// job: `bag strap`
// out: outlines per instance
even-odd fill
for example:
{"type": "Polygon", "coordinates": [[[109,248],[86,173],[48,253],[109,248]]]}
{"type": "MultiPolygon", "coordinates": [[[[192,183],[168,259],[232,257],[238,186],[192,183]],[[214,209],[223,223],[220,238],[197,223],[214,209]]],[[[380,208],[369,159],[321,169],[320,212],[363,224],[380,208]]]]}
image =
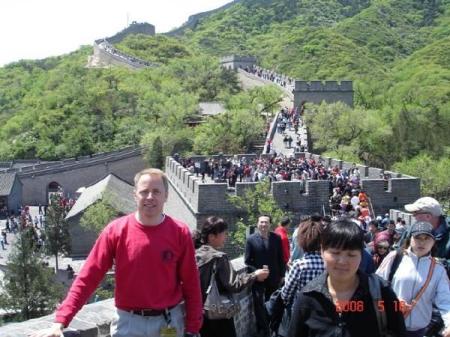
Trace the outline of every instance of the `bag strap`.
{"type": "Polygon", "coordinates": [[[388,278],[388,281],[391,283],[395,273],[397,270],[402,260],[403,256],[403,252],[401,248],[399,248],[396,250],[396,254],[392,263],[388,278]]]}
{"type": "Polygon", "coordinates": [[[430,282],[435,268],[434,268],[436,264],[436,260],[432,257],[431,256],[431,261],[429,269],[427,278],[424,284],[419,291],[415,297],[412,301],[410,305],[410,307],[404,314],[404,318],[407,318],[425,291],[430,282]]]}
{"type": "Polygon", "coordinates": [[[206,295],[208,295],[210,292],[212,288],[213,284],[214,281],[214,283],[216,282],[215,277],[217,269],[217,260],[219,259],[215,259],[213,263],[212,271],[211,276],[210,282],[208,287],[206,291],[206,295]]]}
{"type": "Polygon", "coordinates": [[[379,301],[382,300],[380,279],[379,281],[378,277],[374,274],[368,275],[369,286],[369,290],[372,300],[373,305],[376,315],[378,325],[379,336],[383,337],[387,336],[387,319],[386,314],[384,310],[379,310],[378,305],[379,301]]]}

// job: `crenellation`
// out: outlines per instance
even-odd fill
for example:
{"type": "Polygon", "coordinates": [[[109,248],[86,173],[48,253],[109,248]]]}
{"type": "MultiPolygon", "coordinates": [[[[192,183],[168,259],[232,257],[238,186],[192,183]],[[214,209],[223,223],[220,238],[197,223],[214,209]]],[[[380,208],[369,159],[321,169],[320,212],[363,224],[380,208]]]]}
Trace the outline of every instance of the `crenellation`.
{"type": "Polygon", "coordinates": [[[325,89],[324,83],[321,81],[312,81],[309,83],[309,87],[308,90],[311,91],[324,91],[325,89]]]}
{"type": "MultiPolygon", "coordinates": [[[[199,221],[209,215],[219,215],[228,218],[237,217],[237,210],[227,199],[228,195],[243,196],[248,189],[255,187],[257,183],[251,182],[236,183],[235,189],[228,189],[227,183],[202,183],[198,177],[191,173],[185,173],[184,180],[180,179],[178,174],[171,174],[171,172],[189,172],[171,158],[168,162],[169,176],[174,186],[181,186],[177,189],[183,192],[182,196],[193,211],[193,216],[199,221]]],[[[307,153],[297,153],[295,157],[302,157],[308,159],[313,159],[326,165],[337,166],[342,169],[349,169],[356,166],[360,170],[361,178],[361,186],[371,198],[375,212],[378,214],[387,210],[415,200],[420,194],[420,180],[414,177],[406,178],[396,178],[396,172],[394,178],[387,180],[381,179],[379,175],[373,179],[369,177],[371,168],[365,165],[348,162],[305,152],[307,153]]],[[[306,181],[283,181],[273,182],[271,186],[271,192],[280,208],[293,212],[296,217],[300,214],[309,214],[317,212],[321,213],[329,209],[329,182],[322,180],[308,180],[306,181]]],[[[231,158],[235,156],[221,155],[214,158],[231,158]]],[[[252,155],[243,154],[238,156],[250,158],[252,155]]],[[[193,158],[201,158],[197,156],[193,158]]]]}
{"type": "Polygon", "coordinates": [[[341,91],[343,92],[347,91],[352,92],[353,90],[353,82],[349,80],[343,80],[339,82],[334,80],[324,81],[315,80],[311,81],[299,80],[295,81],[294,91],[298,91],[311,92],[315,91],[328,92],[337,92],[341,91]]]}
{"type": "Polygon", "coordinates": [[[256,63],[257,61],[255,57],[251,56],[228,55],[221,58],[220,59],[221,66],[228,69],[232,69],[236,70],[240,68],[252,67],[257,64],[256,63]]]}
{"type": "Polygon", "coordinates": [[[353,105],[353,94],[354,94],[352,81],[342,81],[339,83],[336,81],[310,81],[296,80],[295,83],[293,92],[294,96],[294,106],[299,106],[305,102],[317,104],[321,104],[323,100],[328,103],[334,103],[340,101],[352,107],[353,105]]]}
{"type": "Polygon", "coordinates": [[[324,164],[329,167],[333,166],[332,165],[332,158],[330,157],[324,157],[323,160],[324,160],[324,164]]]}
{"type": "Polygon", "coordinates": [[[379,179],[382,175],[384,171],[383,169],[370,167],[369,170],[368,177],[374,179],[379,179]]]}
{"type": "Polygon", "coordinates": [[[406,225],[410,226],[411,225],[415,222],[415,219],[412,213],[405,212],[397,209],[391,209],[389,213],[390,214],[390,218],[393,219],[401,218],[401,219],[405,220],[406,224],[406,225]]]}
{"type": "Polygon", "coordinates": [[[325,83],[324,90],[327,91],[336,91],[341,90],[341,87],[337,81],[326,81],[325,83]]]}
{"type": "Polygon", "coordinates": [[[247,190],[252,189],[254,189],[258,183],[256,182],[238,182],[237,184],[236,182],[235,192],[237,196],[244,196],[247,190]]]}
{"type": "Polygon", "coordinates": [[[341,160],[333,159],[331,159],[331,166],[334,167],[338,167],[339,169],[343,169],[343,163],[345,163],[341,160]]]}
{"type": "Polygon", "coordinates": [[[341,91],[353,91],[353,82],[350,80],[341,80],[340,82],[340,86],[339,86],[341,91]]]}

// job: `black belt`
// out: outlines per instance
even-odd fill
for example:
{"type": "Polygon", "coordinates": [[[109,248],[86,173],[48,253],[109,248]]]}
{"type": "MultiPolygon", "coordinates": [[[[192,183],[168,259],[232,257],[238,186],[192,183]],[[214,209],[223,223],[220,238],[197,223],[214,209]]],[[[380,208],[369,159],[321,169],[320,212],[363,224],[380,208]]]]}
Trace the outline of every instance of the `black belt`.
{"type": "Polygon", "coordinates": [[[158,316],[163,315],[166,311],[170,310],[176,306],[172,306],[165,309],[121,309],[123,310],[136,315],[143,316],[158,316]]]}

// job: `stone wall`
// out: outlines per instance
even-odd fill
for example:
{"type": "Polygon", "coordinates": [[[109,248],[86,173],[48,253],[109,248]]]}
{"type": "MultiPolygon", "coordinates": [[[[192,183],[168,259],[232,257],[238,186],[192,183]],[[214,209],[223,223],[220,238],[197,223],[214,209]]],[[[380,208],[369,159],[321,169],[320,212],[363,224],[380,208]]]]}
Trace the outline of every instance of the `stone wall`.
{"type": "Polygon", "coordinates": [[[157,65],[128,55],[117,50],[105,40],[94,42],[93,49],[93,56],[89,63],[93,66],[94,64],[97,66],[103,67],[111,65],[126,66],[131,69],[136,69],[148,67],[156,67],[157,65]]]}
{"type": "Polygon", "coordinates": [[[402,218],[406,223],[407,226],[411,225],[416,222],[414,217],[412,213],[405,212],[401,210],[393,209],[392,208],[389,212],[389,218],[395,220],[398,218],[402,218]]]}
{"type": "Polygon", "coordinates": [[[323,101],[330,103],[341,101],[347,104],[348,106],[353,107],[353,86],[352,81],[342,81],[339,83],[336,81],[309,81],[295,80],[295,87],[293,91],[294,95],[294,106],[298,107],[303,101],[319,104],[323,101]]]}
{"type": "MultiPolygon", "coordinates": [[[[185,203],[189,205],[190,213],[199,221],[209,215],[215,215],[223,217],[233,222],[239,215],[236,209],[228,200],[228,196],[234,194],[239,196],[243,195],[248,188],[253,188],[257,183],[236,183],[235,189],[229,189],[227,183],[202,183],[200,178],[183,167],[171,157],[166,157],[166,172],[172,184],[179,193],[179,197],[184,199],[185,203]]],[[[345,171],[353,167],[359,168],[361,176],[361,185],[371,199],[373,208],[376,215],[385,213],[390,209],[396,209],[417,199],[420,195],[420,179],[394,172],[385,172],[381,169],[369,167],[365,165],[348,162],[305,152],[307,153],[296,153],[295,156],[314,160],[328,166],[336,166],[345,171]],[[385,180],[379,176],[388,173],[392,178],[385,180]]],[[[282,181],[272,183],[272,193],[280,208],[293,212],[296,218],[306,214],[329,212],[329,181],[311,180],[305,182],[297,181],[282,181]]],[[[242,154],[237,157],[254,158],[254,154],[242,154]]],[[[204,160],[205,156],[193,156],[194,160],[204,160]]],[[[213,156],[224,159],[232,156],[213,156]]]]}
{"type": "Polygon", "coordinates": [[[22,204],[22,189],[23,187],[21,182],[16,175],[10,194],[8,197],[8,205],[7,205],[9,210],[17,210],[22,204]]]}
{"type": "MultiPolygon", "coordinates": [[[[109,337],[109,326],[115,313],[114,300],[111,299],[86,305],[83,308],[76,316],[64,333],[64,337],[72,337],[76,336],[83,337],[109,337]]],[[[241,311],[235,318],[235,323],[238,337],[249,337],[254,334],[255,322],[250,289],[245,289],[235,296],[240,300],[241,307],[241,311]]],[[[40,318],[34,319],[19,323],[13,323],[0,327],[0,337],[25,337],[33,331],[49,327],[51,323],[54,319],[54,315],[49,315],[40,318]]],[[[245,272],[245,266],[242,257],[232,261],[233,267],[239,272],[245,272]]]]}
{"type": "Polygon", "coordinates": [[[256,58],[251,56],[245,56],[229,55],[231,56],[226,56],[221,58],[220,60],[221,66],[227,69],[232,70],[245,69],[246,67],[251,68],[255,65],[256,65],[256,58]]]}
{"type": "Polygon", "coordinates": [[[71,249],[70,254],[71,257],[86,257],[91,250],[94,244],[98,237],[98,234],[94,231],[81,226],[80,221],[82,216],[85,212],[81,212],[68,220],[69,231],[69,235],[71,239],[70,244],[71,249]]]}
{"type": "Polygon", "coordinates": [[[54,162],[48,165],[43,164],[16,171],[23,185],[22,192],[22,200],[24,204],[38,205],[47,203],[48,185],[52,182],[56,182],[62,187],[64,192],[73,196],[79,187],[91,185],[111,173],[116,175],[127,182],[133,185],[133,179],[135,174],[147,166],[142,154],[142,149],[138,147],[132,147],[123,150],[76,158],[72,158],[58,162],[54,162]]]}

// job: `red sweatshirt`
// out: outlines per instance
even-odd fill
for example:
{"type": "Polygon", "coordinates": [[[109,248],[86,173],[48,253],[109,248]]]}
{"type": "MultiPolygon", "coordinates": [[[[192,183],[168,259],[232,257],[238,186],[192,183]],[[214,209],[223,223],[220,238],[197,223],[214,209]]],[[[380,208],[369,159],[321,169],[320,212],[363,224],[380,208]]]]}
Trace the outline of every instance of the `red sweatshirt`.
{"type": "Polygon", "coordinates": [[[278,226],[274,231],[275,233],[281,237],[282,248],[283,254],[283,259],[286,264],[289,262],[290,256],[290,246],[288,236],[288,234],[287,229],[281,226],[278,226]]]}
{"type": "Polygon", "coordinates": [[[133,213],[115,220],[106,226],[97,240],[77,278],[70,289],[66,298],[56,311],[56,321],[68,326],[75,315],[86,302],[103,278],[106,272],[115,264],[115,303],[117,308],[125,310],[136,309],[162,309],[176,305],[184,298],[186,306],[186,322],[185,327],[187,332],[198,333],[202,323],[202,302],[198,270],[196,265],[194,249],[189,229],[185,224],[166,215],[164,221],[156,226],[144,226],[137,221],[133,213]]]}

